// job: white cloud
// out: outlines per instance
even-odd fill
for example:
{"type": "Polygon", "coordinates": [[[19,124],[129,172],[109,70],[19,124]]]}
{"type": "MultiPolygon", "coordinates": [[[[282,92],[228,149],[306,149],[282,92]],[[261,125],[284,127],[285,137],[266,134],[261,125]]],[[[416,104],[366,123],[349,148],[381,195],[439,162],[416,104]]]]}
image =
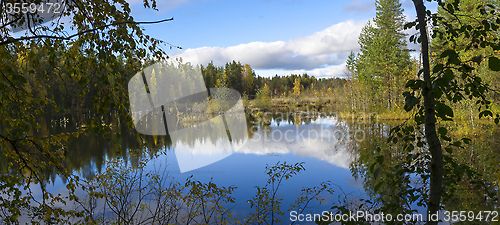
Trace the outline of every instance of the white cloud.
{"type": "Polygon", "coordinates": [[[193,49],[189,49],[171,54],[171,57],[182,57],[184,61],[188,61],[193,63],[208,64],[211,60],[217,65],[223,65],[227,62],[234,60],[249,64],[257,71],[261,71],[265,73],[271,71],[281,71],[285,73],[279,75],[289,74],[294,71],[302,73],[306,72],[316,76],[342,76],[345,60],[350,51],[356,51],[360,48],[357,42],[359,34],[366,21],[357,21],[349,20],[331,26],[323,30],[308,36],[299,37],[286,41],[264,42],[254,42],[226,47],[204,47],[193,49]]]}
{"type": "Polygon", "coordinates": [[[298,70],[256,70],[256,74],[258,74],[265,77],[270,77],[276,75],[302,74],[306,73],[311,76],[314,76],[318,78],[322,78],[341,77],[345,77],[346,68],[345,70],[346,65],[345,62],[343,63],[338,65],[334,65],[328,66],[321,68],[317,68],[310,70],[304,70],[306,69],[298,70]]]}
{"type": "Polygon", "coordinates": [[[355,0],[345,5],[343,8],[346,11],[361,13],[364,13],[371,12],[375,11],[375,1],[371,0],[355,0]]]}

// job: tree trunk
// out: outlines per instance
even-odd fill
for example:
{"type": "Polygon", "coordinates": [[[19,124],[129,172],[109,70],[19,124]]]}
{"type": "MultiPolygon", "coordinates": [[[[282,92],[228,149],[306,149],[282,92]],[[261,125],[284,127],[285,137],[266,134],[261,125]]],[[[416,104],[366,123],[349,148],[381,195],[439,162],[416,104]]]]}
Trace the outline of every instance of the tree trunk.
{"type": "MultiPolygon", "coordinates": [[[[431,94],[432,84],[430,76],[429,51],[429,45],[426,24],[426,10],[422,0],[413,0],[416,9],[420,32],[421,48],[423,67],[424,83],[423,81],[422,93],[424,100],[424,117],[425,135],[431,156],[430,175],[430,193],[427,210],[428,214],[436,214],[440,209],[440,203],[442,194],[443,166],[443,158],[441,144],[436,131],[436,126],[435,103],[434,98],[431,94]]],[[[437,221],[430,221],[428,216],[428,220],[427,224],[437,224],[437,221]]]]}

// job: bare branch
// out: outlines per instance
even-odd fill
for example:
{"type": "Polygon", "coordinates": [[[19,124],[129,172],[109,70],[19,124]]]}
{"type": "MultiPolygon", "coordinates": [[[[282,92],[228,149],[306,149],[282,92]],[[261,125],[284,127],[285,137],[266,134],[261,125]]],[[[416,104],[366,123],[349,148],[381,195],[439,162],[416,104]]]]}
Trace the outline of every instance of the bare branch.
{"type": "Polygon", "coordinates": [[[137,22],[133,21],[117,22],[101,26],[91,29],[86,30],[66,37],[61,36],[41,35],[32,36],[16,38],[8,38],[7,40],[0,42],[0,46],[20,41],[24,41],[28,40],[45,38],[49,39],[64,40],[69,40],[73,38],[87,33],[96,31],[104,29],[111,26],[115,26],[125,24],[153,24],[165,22],[174,20],[172,19],[174,18],[168,18],[163,20],[155,21],[149,21],[137,22]]]}
{"type": "Polygon", "coordinates": [[[10,21],[6,23],[1,26],[0,25],[0,29],[6,28],[5,27],[10,25],[18,21],[23,17],[21,16],[19,16],[13,20],[10,21]]]}

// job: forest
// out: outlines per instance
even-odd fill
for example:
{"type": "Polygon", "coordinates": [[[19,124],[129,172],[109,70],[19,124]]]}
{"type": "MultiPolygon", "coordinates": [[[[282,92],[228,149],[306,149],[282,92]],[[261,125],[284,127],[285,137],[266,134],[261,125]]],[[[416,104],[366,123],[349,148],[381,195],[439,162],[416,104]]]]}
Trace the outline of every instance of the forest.
{"type": "MultiPolygon", "coordinates": [[[[413,0],[416,19],[406,18],[400,0],[375,0],[376,16],[365,25],[358,38],[359,51],[350,51],[342,77],[316,77],[305,73],[266,77],[257,74],[251,65],[235,60],[218,66],[212,62],[205,65],[193,65],[180,58],[170,59],[161,46],[182,48],[146,34],[143,27],[153,23],[176,23],[172,18],[156,21],[138,22],[133,19],[129,3],[125,0],[103,1],[63,1],[64,10],[50,15],[38,12],[40,8],[28,8],[14,0],[1,0],[0,7],[0,206],[0,224],[30,223],[35,224],[178,224],[288,224],[279,199],[275,196],[286,180],[304,171],[303,163],[281,163],[265,167],[266,183],[256,187],[256,195],[248,201],[252,209],[247,218],[232,217],[229,205],[233,203],[235,187],[188,179],[183,183],[167,183],[168,171],[146,172],[147,164],[177,145],[195,146],[198,141],[186,136],[178,143],[172,141],[169,136],[143,135],[134,130],[134,123],[130,110],[128,83],[132,77],[154,64],[169,66],[169,62],[185,70],[199,70],[207,88],[230,88],[239,92],[245,106],[249,138],[261,131],[268,132],[281,124],[308,125],[320,118],[319,112],[345,116],[344,126],[369,134],[364,141],[348,145],[356,159],[350,166],[350,174],[362,181],[366,196],[355,204],[325,202],[322,196],[334,193],[330,182],[304,188],[289,209],[304,210],[310,202],[326,203],[333,213],[343,215],[359,210],[394,213],[417,213],[417,208],[425,210],[428,219],[419,223],[439,224],[429,216],[444,210],[475,212],[464,220],[454,220],[461,224],[498,224],[500,165],[500,143],[498,138],[500,117],[500,3],[492,0],[438,0],[436,13],[426,9],[427,1],[413,0]],[[354,123],[356,115],[374,115],[376,122],[354,123]],[[58,178],[63,180],[62,192],[51,192],[49,188],[58,178]],[[103,201],[110,215],[97,211],[96,201],[103,201]],[[303,118],[299,111],[318,111],[312,118],[303,118]],[[497,217],[483,218],[479,212],[496,212],[497,217]],[[70,22],[65,24],[54,18],[69,17],[70,22]],[[278,118],[277,113],[284,113],[292,117],[286,119],[278,118]],[[410,44],[418,45],[420,49],[409,49],[410,44]],[[91,172],[89,164],[98,168],[91,172]]],[[[144,8],[156,11],[156,0],[142,0],[144,8]]],[[[204,135],[203,140],[216,142],[222,138],[213,133],[204,135]]],[[[22,0],[22,4],[38,6],[49,1],[22,0]]],[[[369,221],[344,222],[342,224],[371,224],[369,221]]],[[[316,219],[317,224],[332,223],[316,219]]]]}

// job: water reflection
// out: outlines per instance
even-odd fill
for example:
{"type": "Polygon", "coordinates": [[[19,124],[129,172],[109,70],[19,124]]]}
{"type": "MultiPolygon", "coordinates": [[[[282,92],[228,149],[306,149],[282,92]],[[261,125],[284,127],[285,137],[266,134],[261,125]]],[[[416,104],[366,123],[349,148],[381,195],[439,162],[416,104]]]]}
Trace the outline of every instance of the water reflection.
{"type": "Polygon", "coordinates": [[[243,148],[237,151],[238,153],[264,155],[267,154],[292,154],[302,157],[313,157],[319,160],[325,161],[339,167],[348,168],[353,159],[352,153],[347,146],[353,141],[351,132],[342,124],[333,117],[327,118],[319,118],[310,122],[293,124],[293,120],[286,122],[280,121],[280,125],[272,125],[259,129],[257,125],[253,123],[252,137],[243,148]]]}
{"type": "MultiPolygon", "coordinates": [[[[68,143],[64,164],[71,171],[80,171],[86,177],[91,177],[93,173],[90,168],[94,167],[98,171],[102,171],[104,160],[120,157],[130,160],[135,160],[129,157],[129,151],[142,148],[155,152],[163,149],[168,150],[176,150],[177,160],[182,171],[198,168],[211,163],[200,164],[199,162],[211,157],[216,161],[226,157],[233,153],[262,155],[275,154],[292,154],[302,157],[312,157],[332,164],[347,169],[354,159],[352,147],[364,139],[372,132],[377,131],[357,129],[354,125],[338,120],[338,116],[330,112],[301,111],[264,113],[254,110],[246,114],[246,132],[233,132],[234,133],[245,133],[247,137],[240,135],[233,135],[231,144],[234,146],[229,146],[227,131],[220,126],[223,122],[219,116],[215,119],[194,125],[194,129],[176,131],[174,139],[171,135],[161,136],[138,136],[136,132],[124,123],[125,119],[111,113],[107,117],[102,119],[110,129],[110,139],[115,140],[115,143],[98,135],[81,135],[77,138],[71,139],[68,143]]],[[[41,137],[45,137],[50,135],[84,129],[86,119],[91,117],[90,113],[74,113],[60,116],[50,116],[39,118],[39,129],[33,129],[32,134],[41,137]]]]}
{"type": "MultiPolygon", "coordinates": [[[[298,194],[297,190],[304,186],[315,185],[322,181],[331,181],[348,193],[357,192],[357,197],[367,194],[384,206],[403,209],[416,209],[417,205],[407,205],[411,196],[401,194],[406,190],[426,185],[409,173],[397,173],[396,167],[406,156],[400,144],[388,144],[386,140],[390,129],[398,123],[380,123],[354,120],[349,121],[341,120],[342,116],[331,112],[284,112],[264,113],[256,110],[246,114],[248,141],[244,142],[244,138],[234,138],[233,142],[243,145],[236,148],[221,148],[228,142],[223,139],[228,138],[225,132],[179,133],[174,143],[169,136],[141,136],[125,124],[125,118],[119,118],[112,114],[102,120],[107,122],[114,143],[97,135],[84,135],[69,141],[64,164],[68,169],[84,177],[89,178],[102,173],[106,166],[105,161],[119,157],[131,164],[139,164],[142,158],[133,156],[133,151],[166,152],[166,157],[159,158],[156,163],[167,162],[169,175],[181,181],[193,174],[198,179],[208,181],[212,180],[220,186],[235,186],[240,187],[233,193],[236,198],[245,201],[252,198],[255,192],[254,186],[265,182],[266,178],[263,169],[266,164],[272,165],[279,161],[298,162],[305,161],[306,171],[294,178],[293,182],[283,187],[284,203],[291,203],[298,194]],[[384,158],[383,172],[376,176],[370,166],[377,161],[379,156],[384,158]],[[196,170],[183,174],[182,162],[199,166],[196,170]],[[206,161],[207,157],[224,160],[205,166],[197,162],[200,158],[206,161]],[[408,183],[402,182],[405,178],[413,181],[408,183]],[[375,151],[376,147],[381,147],[381,152],[375,151]],[[181,150],[174,153],[177,159],[173,157],[174,150],[181,150]]],[[[486,189],[474,189],[473,184],[467,179],[446,185],[450,194],[444,203],[445,209],[468,210],[498,209],[498,198],[488,196],[487,192],[498,191],[500,147],[498,126],[485,124],[470,128],[457,124],[450,124],[448,129],[453,129],[453,133],[470,137],[473,145],[453,153],[459,162],[469,164],[477,171],[481,171],[483,177],[492,185],[486,189]]],[[[85,128],[83,124],[87,116],[83,114],[68,114],[63,116],[40,118],[39,129],[34,129],[33,134],[43,136],[85,128]]],[[[51,190],[57,192],[64,189],[64,180],[58,181],[51,168],[43,172],[54,186],[51,190]]],[[[249,206],[243,202],[238,202],[233,210],[243,216],[248,213],[249,206]]],[[[0,158],[0,165],[3,173],[8,173],[5,166],[8,162],[4,158],[0,158]]],[[[330,200],[325,203],[324,209],[329,209],[334,200],[330,200]]]]}
{"type": "MultiPolygon", "coordinates": [[[[429,159],[428,151],[425,145],[420,147],[411,141],[415,145],[411,150],[405,149],[404,143],[387,143],[387,139],[390,129],[399,124],[398,122],[367,124],[356,128],[365,130],[367,137],[364,141],[358,142],[354,149],[357,155],[350,168],[354,177],[363,182],[363,188],[370,197],[379,205],[378,209],[386,213],[414,213],[418,212],[425,215],[425,207],[427,199],[429,180],[429,159]]],[[[486,121],[475,127],[459,122],[452,122],[440,124],[448,129],[453,140],[459,140],[463,138],[470,138],[473,144],[451,149],[443,153],[446,159],[444,163],[445,168],[443,197],[442,202],[443,210],[452,211],[470,211],[477,212],[487,210],[498,210],[500,203],[498,199],[499,193],[498,182],[500,167],[500,157],[498,137],[500,130],[498,126],[486,121]]],[[[423,136],[422,132],[415,132],[416,137],[423,136]]]]}
{"type": "MultiPolygon", "coordinates": [[[[214,119],[207,124],[200,123],[194,126],[199,129],[176,132],[176,141],[172,143],[171,136],[138,136],[133,129],[129,128],[123,123],[124,119],[111,114],[102,121],[109,121],[111,139],[116,139],[116,143],[111,142],[107,139],[96,135],[82,135],[69,141],[66,154],[65,167],[72,171],[79,171],[85,177],[92,177],[94,168],[99,173],[103,168],[105,160],[120,157],[130,160],[138,160],[128,157],[130,150],[141,149],[147,143],[146,149],[156,151],[163,149],[168,150],[174,150],[180,167],[182,171],[198,168],[204,166],[201,161],[207,165],[207,158],[211,157],[216,161],[226,157],[233,153],[262,155],[277,154],[291,154],[301,157],[312,157],[332,164],[339,167],[347,169],[354,159],[352,151],[349,147],[365,137],[364,131],[355,130],[348,124],[339,120],[335,115],[325,112],[321,113],[309,112],[280,112],[270,113],[265,115],[255,112],[246,114],[248,139],[236,134],[232,138],[232,143],[235,147],[228,146],[226,130],[203,129],[204,126],[217,127],[212,124],[217,122],[224,123],[214,119]]],[[[84,122],[88,114],[68,114],[64,115],[40,118],[40,128],[32,131],[41,137],[56,133],[69,132],[85,128],[84,122]]]]}

